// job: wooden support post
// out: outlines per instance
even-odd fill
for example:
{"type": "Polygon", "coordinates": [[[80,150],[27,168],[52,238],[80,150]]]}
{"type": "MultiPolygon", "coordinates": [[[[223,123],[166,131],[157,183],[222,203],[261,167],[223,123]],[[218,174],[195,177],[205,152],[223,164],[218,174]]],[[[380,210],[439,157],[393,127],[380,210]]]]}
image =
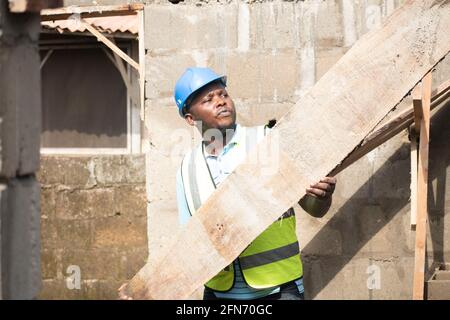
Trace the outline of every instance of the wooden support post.
{"type": "Polygon", "coordinates": [[[98,41],[102,42],[113,51],[117,55],[128,63],[139,72],[140,72],[140,67],[138,63],[136,62],[131,58],[111,41],[94,27],[88,22],[84,19],[80,19],[80,23],[81,23],[85,26],[87,30],[97,37],[98,41]]]}
{"type": "Polygon", "coordinates": [[[52,49],[50,49],[46,54],[42,61],[41,61],[40,65],[40,69],[42,69],[45,64],[52,54],[54,50],[52,49]]]}
{"type": "Polygon", "coordinates": [[[424,294],[425,268],[426,246],[427,210],[428,167],[428,155],[429,143],[430,121],[431,89],[431,71],[422,79],[421,102],[421,106],[418,105],[414,112],[420,116],[420,135],[418,157],[417,186],[417,211],[416,232],[415,255],[414,277],[413,288],[413,300],[424,300],[424,294]]]}
{"type": "Polygon", "coordinates": [[[144,10],[138,11],[139,31],[138,35],[139,47],[138,45],[139,51],[139,63],[140,69],[139,76],[140,98],[140,109],[141,121],[144,121],[144,113],[145,105],[144,107],[145,99],[145,46],[144,41],[145,21],[144,14],[145,14],[144,10]]]}
{"type": "MultiPolygon", "coordinates": [[[[105,52],[105,53],[111,60],[114,64],[118,70],[130,95],[132,94],[132,90],[130,78],[128,74],[127,70],[121,59],[117,54],[116,52],[112,51],[113,56],[111,56],[106,48],[103,48],[105,52]]],[[[117,45],[113,37],[111,37],[111,41],[114,45],[118,46],[117,45]]]]}

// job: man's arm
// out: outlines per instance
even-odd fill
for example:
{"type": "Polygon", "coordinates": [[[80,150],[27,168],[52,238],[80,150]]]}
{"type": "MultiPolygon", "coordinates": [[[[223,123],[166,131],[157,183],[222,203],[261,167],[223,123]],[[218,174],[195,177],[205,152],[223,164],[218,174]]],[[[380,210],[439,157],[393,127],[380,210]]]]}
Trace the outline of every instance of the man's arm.
{"type": "Polygon", "coordinates": [[[302,198],[298,202],[301,207],[308,213],[316,218],[320,218],[324,216],[328,211],[331,205],[332,201],[332,195],[335,189],[336,182],[336,178],[332,177],[325,177],[317,183],[310,185],[310,187],[306,189],[306,195],[302,198]]]}

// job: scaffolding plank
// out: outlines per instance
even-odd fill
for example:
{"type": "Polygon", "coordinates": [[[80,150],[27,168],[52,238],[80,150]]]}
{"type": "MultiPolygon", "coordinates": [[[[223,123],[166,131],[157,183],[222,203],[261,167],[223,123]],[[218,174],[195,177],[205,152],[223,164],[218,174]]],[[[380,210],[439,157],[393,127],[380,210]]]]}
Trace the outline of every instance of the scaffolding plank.
{"type": "Polygon", "coordinates": [[[120,292],[136,299],[182,299],[187,297],[235,259],[258,235],[304,195],[306,186],[330,172],[346,158],[402,99],[450,50],[450,3],[446,1],[408,1],[388,18],[383,25],[362,37],[296,104],[254,150],[250,151],[245,161],[225,180],[178,234],[174,234],[174,244],[161,253],[157,261],[149,261],[120,292]],[[257,155],[272,154],[273,156],[259,158],[265,163],[256,162],[257,155]]]}

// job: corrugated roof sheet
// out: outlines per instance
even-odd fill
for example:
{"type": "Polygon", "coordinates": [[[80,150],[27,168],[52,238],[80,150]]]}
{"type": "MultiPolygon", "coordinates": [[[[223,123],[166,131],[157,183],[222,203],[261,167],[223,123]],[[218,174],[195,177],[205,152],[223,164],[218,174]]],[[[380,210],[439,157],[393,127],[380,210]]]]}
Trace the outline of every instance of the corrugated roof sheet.
{"type": "MultiPolygon", "coordinates": [[[[97,28],[100,32],[109,33],[123,32],[124,33],[138,34],[138,15],[127,15],[125,16],[99,17],[93,18],[85,18],[85,20],[97,28]]],[[[85,32],[87,28],[76,19],[68,19],[66,20],[46,21],[42,21],[41,24],[44,28],[51,29],[56,29],[61,32],[67,31],[72,32],[85,32]]]]}

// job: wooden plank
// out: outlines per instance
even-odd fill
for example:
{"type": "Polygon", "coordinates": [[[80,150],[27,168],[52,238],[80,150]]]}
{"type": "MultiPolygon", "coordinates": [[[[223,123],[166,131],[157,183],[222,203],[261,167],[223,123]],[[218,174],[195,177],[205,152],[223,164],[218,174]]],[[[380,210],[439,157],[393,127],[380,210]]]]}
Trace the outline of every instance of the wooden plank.
{"type": "Polygon", "coordinates": [[[40,69],[42,69],[45,64],[52,54],[53,53],[53,49],[50,49],[46,54],[42,60],[40,64],[40,69]]]}
{"type": "MultiPolygon", "coordinates": [[[[410,126],[414,121],[414,116],[413,107],[412,105],[390,121],[376,129],[366,137],[359,147],[352,151],[344,161],[329,173],[330,176],[334,176],[364,156],[368,153],[393,137],[410,126]]],[[[442,84],[435,90],[433,92],[431,107],[432,110],[450,98],[450,79],[442,84]]]]}
{"type": "Polygon", "coordinates": [[[131,4],[111,5],[83,6],[71,6],[62,8],[54,9],[47,9],[41,11],[41,20],[46,21],[65,20],[75,14],[80,16],[82,18],[101,17],[112,16],[131,15],[135,15],[138,11],[143,10],[144,6],[142,3],[135,3],[131,4]]]}
{"type": "Polygon", "coordinates": [[[119,48],[110,40],[84,19],[80,19],[80,23],[81,23],[85,26],[87,30],[97,37],[98,41],[102,42],[121,58],[131,65],[134,68],[139,72],[140,71],[140,67],[138,63],[136,62],[124,52],[119,48]]]}
{"type": "Polygon", "coordinates": [[[411,129],[410,138],[411,142],[410,142],[411,174],[411,188],[410,186],[411,193],[410,202],[411,206],[411,210],[410,223],[412,227],[416,227],[417,215],[417,181],[418,159],[418,153],[417,151],[418,141],[415,129],[411,129]]]}
{"type": "Polygon", "coordinates": [[[9,7],[10,11],[14,13],[35,12],[39,12],[43,9],[51,8],[55,8],[63,6],[63,0],[9,0],[9,7]]]}
{"type": "Polygon", "coordinates": [[[146,54],[145,53],[145,42],[144,44],[145,36],[144,34],[145,30],[145,12],[146,11],[142,10],[138,12],[139,30],[138,37],[139,47],[138,45],[139,56],[139,63],[140,67],[139,78],[140,110],[140,118],[143,124],[145,122],[145,65],[146,67],[145,58],[146,54]]]}
{"type": "Polygon", "coordinates": [[[361,38],[302,98],[278,123],[274,128],[219,187],[190,220],[186,226],[173,236],[174,244],[158,254],[159,260],[150,260],[126,286],[122,287],[120,293],[138,299],[182,299],[187,297],[235,259],[250,243],[274,221],[305,194],[305,187],[328,173],[346,158],[367,136],[386,115],[450,50],[450,3],[446,1],[407,1],[378,29],[370,32],[361,38]],[[262,157],[265,153],[273,156],[262,157]]]}
{"type": "Polygon", "coordinates": [[[416,232],[415,255],[414,280],[413,285],[413,300],[423,300],[424,294],[426,244],[427,210],[428,171],[429,134],[430,130],[430,115],[431,85],[432,79],[430,71],[424,78],[422,84],[422,103],[420,125],[420,132],[417,181],[417,211],[416,232]]]}

